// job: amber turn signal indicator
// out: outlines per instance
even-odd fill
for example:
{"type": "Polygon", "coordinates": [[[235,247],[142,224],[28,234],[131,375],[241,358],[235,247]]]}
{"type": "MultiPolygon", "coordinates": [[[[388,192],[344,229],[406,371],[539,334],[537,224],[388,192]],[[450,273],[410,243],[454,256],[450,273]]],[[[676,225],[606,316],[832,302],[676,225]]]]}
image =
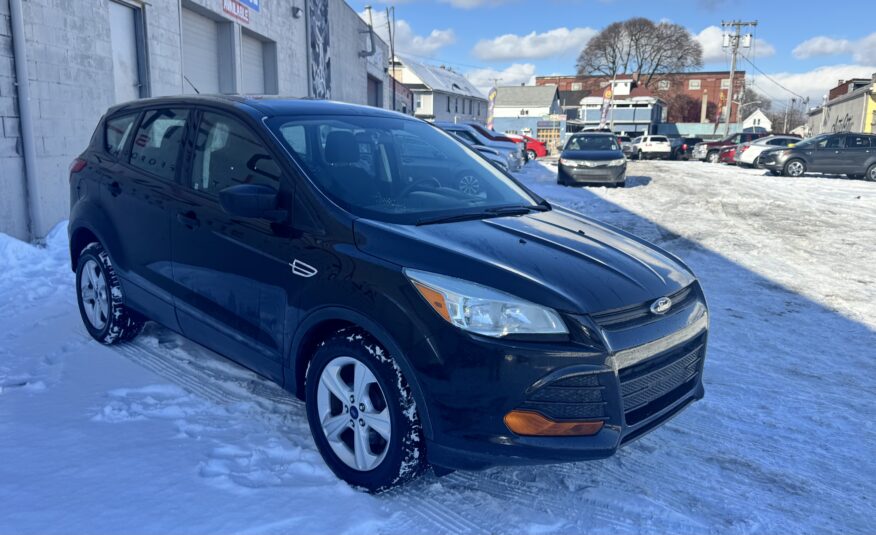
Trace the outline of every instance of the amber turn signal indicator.
{"type": "Polygon", "coordinates": [[[437,313],[443,317],[446,321],[450,322],[451,320],[444,296],[440,293],[416,281],[412,281],[414,285],[423,297],[437,313]]]}
{"type": "Polygon", "coordinates": [[[516,434],[524,436],[589,436],[598,433],[603,427],[604,421],[555,421],[537,412],[522,410],[514,410],[505,415],[504,420],[507,427],[516,434]]]}

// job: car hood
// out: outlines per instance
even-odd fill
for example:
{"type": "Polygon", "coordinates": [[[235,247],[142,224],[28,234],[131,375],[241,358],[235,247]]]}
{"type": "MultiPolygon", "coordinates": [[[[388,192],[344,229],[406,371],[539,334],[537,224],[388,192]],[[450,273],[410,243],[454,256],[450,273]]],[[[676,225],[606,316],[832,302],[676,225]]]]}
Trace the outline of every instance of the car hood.
{"type": "Polygon", "coordinates": [[[555,209],[547,212],[537,212],[527,215],[418,226],[392,224],[361,219],[354,223],[357,247],[366,253],[401,266],[457,277],[498,289],[530,301],[571,313],[592,313],[643,303],[675,292],[693,282],[694,276],[679,260],[645,241],[569,210],[555,209]]]}
{"type": "Polygon", "coordinates": [[[624,158],[622,151],[604,150],[564,150],[561,154],[561,158],[575,160],[600,161],[610,160],[624,158]]]}

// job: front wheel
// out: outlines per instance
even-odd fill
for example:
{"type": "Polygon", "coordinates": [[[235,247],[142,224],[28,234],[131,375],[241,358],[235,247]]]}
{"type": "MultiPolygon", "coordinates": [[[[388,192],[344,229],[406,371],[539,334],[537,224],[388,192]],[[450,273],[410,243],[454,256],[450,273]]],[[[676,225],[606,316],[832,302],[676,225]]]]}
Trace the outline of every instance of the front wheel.
{"type": "Polygon", "coordinates": [[[527,157],[529,161],[535,161],[538,157],[537,153],[533,150],[530,149],[526,151],[527,153],[527,157]]]}
{"type": "Polygon", "coordinates": [[[101,343],[109,345],[130,340],[140,333],[144,325],[144,319],[124,304],[124,293],[109,256],[101,244],[94,242],[89,244],[81,251],[78,261],[76,275],[77,298],[80,312],[83,322],[90,335],[101,343]]]}
{"type": "Polygon", "coordinates": [[[869,181],[876,181],[876,164],[874,164],[869,167],[865,176],[865,179],[869,181]]]}
{"type": "Polygon", "coordinates": [[[389,353],[364,331],[352,328],[339,331],[318,347],[308,368],[306,376],[306,410],[312,434],[324,461],[337,476],[353,486],[376,492],[400,485],[419,476],[426,468],[424,441],[413,396],[401,371],[389,353]]]}
{"type": "Polygon", "coordinates": [[[707,156],[707,161],[710,163],[718,163],[719,161],[719,156],[718,152],[712,151],[714,152],[709,152],[707,156]]]}
{"type": "Polygon", "coordinates": [[[803,175],[806,171],[806,167],[803,161],[798,159],[794,159],[786,163],[783,170],[785,176],[794,177],[799,177],[803,175]]]}

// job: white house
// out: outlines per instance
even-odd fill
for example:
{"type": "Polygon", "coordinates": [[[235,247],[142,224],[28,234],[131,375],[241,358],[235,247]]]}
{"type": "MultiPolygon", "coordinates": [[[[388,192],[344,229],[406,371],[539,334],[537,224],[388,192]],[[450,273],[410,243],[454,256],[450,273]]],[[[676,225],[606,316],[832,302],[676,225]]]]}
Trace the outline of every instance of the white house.
{"type": "Polygon", "coordinates": [[[545,85],[543,86],[510,86],[497,88],[497,92],[494,107],[494,117],[514,118],[521,117],[544,117],[563,113],[559,100],[558,89],[556,85],[545,85]]]}
{"type": "Polygon", "coordinates": [[[772,123],[765,113],[759,108],[744,119],[742,124],[743,130],[752,129],[763,129],[767,132],[772,132],[772,123]]]}
{"type": "Polygon", "coordinates": [[[405,56],[396,56],[391,67],[391,73],[414,94],[414,115],[419,118],[431,121],[449,121],[453,122],[474,121],[484,123],[487,115],[487,99],[463,75],[443,66],[428,65],[405,56]]]}

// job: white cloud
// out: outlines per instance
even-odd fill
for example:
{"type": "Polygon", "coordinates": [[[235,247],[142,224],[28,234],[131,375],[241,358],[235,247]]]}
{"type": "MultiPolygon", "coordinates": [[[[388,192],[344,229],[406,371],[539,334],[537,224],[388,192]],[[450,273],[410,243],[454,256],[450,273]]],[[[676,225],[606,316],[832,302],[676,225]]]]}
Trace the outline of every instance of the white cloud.
{"type": "MultiPolygon", "coordinates": [[[[810,106],[820,105],[823,97],[832,88],[836,86],[838,81],[854,78],[869,78],[876,70],[876,64],[866,65],[853,65],[833,65],[820,67],[807,72],[797,73],[770,73],[769,76],[792,91],[810,99],[810,106]]],[[[791,97],[786,92],[762,75],[756,74],[750,77],[756,89],[776,97],[791,97]]]]}
{"type": "Polygon", "coordinates": [[[489,60],[540,59],[570,53],[578,54],[592,37],[599,32],[591,28],[571,28],[561,27],[541,33],[532,32],[526,35],[506,34],[487,40],[480,40],[473,48],[474,55],[480,59],[489,60]]]}
{"type": "Polygon", "coordinates": [[[500,86],[507,86],[525,84],[533,84],[535,76],[536,68],[534,64],[528,63],[515,63],[503,70],[489,69],[477,69],[467,72],[466,76],[482,93],[487,94],[489,90],[493,85],[494,79],[498,78],[500,86]]]}
{"type": "MultiPolygon", "coordinates": [[[[397,53],[425,56],[430,56],[440,49],[455,42],[456,37],[453,29],[434,29],[427,35],[417,35],[406,20],[398,19],[395,26],[395,49],[397,53]]],[[[386,13],[375,9],[372,14],[374,28],[376,32],[385,42],[389,43],[386,13]]],[[[368,23],[367,13],[363,11],[358,15],[368,23]]]]}
{"type": "MultiPolygon", "coordinates": [[[[719,63],[729,59],[729,55],[723,47],[723,38],[724,30],[717,26],[709,26],[693,37],[701,44],[703,51],[703,60],[705,64],[714,63],[719,63]]],[[[750,57],[765,57],[775,55],[775,47],[763,39],[757,39],[752,48],[748,49],[739,48],[741,51],[750,57]]]]}
{"type": "Polygon", "coordinates": [[[845,39],[837,39],[825,36],[817,36],[800,43],[793,51],[793,55],[800,60],[818,56],[826,56],[844,54],[851,54],[854,60],[859,63],[876,63],[876,32],[856,41],[845,39]]]}

